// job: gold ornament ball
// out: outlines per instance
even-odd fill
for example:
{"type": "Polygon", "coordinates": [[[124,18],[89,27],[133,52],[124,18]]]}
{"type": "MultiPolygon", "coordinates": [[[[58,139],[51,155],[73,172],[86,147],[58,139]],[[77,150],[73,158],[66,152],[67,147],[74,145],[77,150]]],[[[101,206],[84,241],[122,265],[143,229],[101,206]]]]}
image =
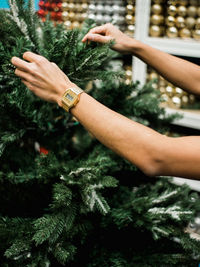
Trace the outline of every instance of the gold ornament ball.
{"type": "Polygon", "coordinates": [[[165,22],[168,27],[175,26],[175,17],[173,16],[169,16],[167,17],[165,22]]]}
{"type": "Polygon", "coordinates": [[[163,102],[168,103],[170,99],[169,98],[167,94],[163,94],[162,93],[161,98],[163,101],[163,102]]]}
{"type": "Polygon", "coordinates": [[[156,4],[161,4],[166,0],[154,0],[152,1],[156,4]]]}
{"type": "Polygon", "coordinates": [[[197,18],[196,21],[195,27],[196,29],[200,29],[200,18],[197,18]]]}
{"type": "Polygon", "coordinates": [[[71,26],[72,29],[76,28],[80,28],[80,23],[78,21],[74,21],[71,26]]]}
{"type": "Polygon", "coordinates": [[[191,36],[191,32],[188,28],[184,28],[179,31],[179,36],[182,38],[190,38],[191,36]]]}
{"type": "Polygon", "coordinates": [[[157,15],[155,14],[151,16],[151,23],[155,25],[159,25],[163,24],[164,20],[164,16],[160,15],[157,15]]]}
{"type": "Polygon", "coordinates": [[[187,0],[178,0],[178,2],[180,5],[184,5],[184,6],[188,5],[189,1],[187,0]]]}
{"type": "Polygon", "coordinates": [[[165,89],[168,96],[171,97],[173,96],[173,91],[174,91],[172,86],[170,85],[168,85],[165,89]]]}
{"type": "Polygon", "coordinates": [[[200,17],[200,7],[197,7],[197,16],[200,17]]]}
{"type": "Polygon", "coordinates": [[[178,31],[176,27],[172,26],[173,27],[169,27],[166,32],[168,37],[171,38],[176,38],[178,35],[178,31]]]}
{"type": "Polygon", "coordinates": [[[159,86],[159,89],[161,94],[165,94],[166,90],[165,92],[165,87],[159,86]]]}
{"type": "Polygon", "coordinates": [[[197,29],[192,32],[192,36],[195,38],[193,39],[200,40],[200,29],[197,29]]]}
{"type": "Polygon", "coordinates": [[[198,0],[190,0],[189,3],[189,4],[194,6],[198,6],[199,2],[198,4],[198,0]]]}
{"type": "Polygon", "coordinates": [[[168,15],[175,16],[177,14],[177,10],[176,6],[172,5],[170,5],[167,10],[168,15]]]}
{"type": "Polygon", "coordinates": [[[169,3],[167,3],[171,5],[175,5],[179,4],[179,0],[169,0],[169,3]]]}
{"type": "Polygon", "coordinates": [[[135,17],[133,15],[127,14],[125,18],[126,18],[127,25],[128,24],[134,24],[135,22],[135,17]]]}
{"type": "Polygon", "coordinates": [[[167,80],[165,80],[160,77],[159,84],[160,87],[166,87],[167,82],[165,81],[167,80]]]}
{"type": "Polygon", "coordinates": [[[69,21],[65,21],[64,24],[67,29],[70,29],[71,27],[71,21],[67,20],[69,21]]]}
{"type": "Polygon", "coordinates": [[[68,11],[69,10],[68,3],[64,2],[63,4],[62,2],[62,10],[64,11],[68,11]]]}
{"type": "Polygon", "coordinates": [[[172,99],[172,105],[173,103],[174,107],[179,108],[181,107],[181,98],[177,97],[179,96],[174,96],[172,99]]]}
{"type": "Polygon", "coordinates": [[[150,25],[150,36],[154,37],[158,37],[161,36],[162,32],[163,32],[161,27],[156,25],[152,25],[151,27],[150,25]]]}
{"type": "Polygon", "coordinates": [[[63,11],[65,12],[62,12],[62,17],[63,21],[65,21],[69,19],[69,13],[67,11],[63,11]]]}
{"type": "Polygon", "coordinates": [[[75,17],[75,13],[73,12],[69,12],[69,19],[70,21],[74,21],[75,17]]]}
{"type": "Polygon", "coordinates": [[[177,12],[179,16],[185,17],[187,14],[187,8],[184,6],[180,6],[177,8],[177,12]]]}
{"type": "Polygon", "coordinates": [[[82,8],[81,4],[76,4],[75,7],[75,11],[78,12],[82,12],[82,8]]]}
{"type": "Polygon", "coordinates": [[[197,13],[197,7],[195,6],[190,6],[187,8],[187,12],[188,16],[195,17],[196,17],[197,13]]]}
{"type": "Polygon", "coordinates": [[[135,6],[134,6],[130,4],[126,6],[127,13],[131,15],[135,13],[135,6]]]}
{"type": "Polygon", "coordinates": [[[126,70],[126,77],[132,79],[132,71],[130,70],[126,70]]]}
{"type": "Polygon", "coordinates": [[[184,28],[185,26],[185,19],[183,17],[179,16],[177,17],[176,17],[175,21],[176,27],[180,28],[184,28]]]}
{"type": "Polygon", "coordinates": [[[68,6],[70,11],[75,11],[75,4],[73,3],[69,3],[68,6]]]}
{"type": "Polygon", "coordinates": [[[88,8],[88,4],[86,3],[84,3],[81,5],[82,9],[83,12],[87,12],[88,8]]]}
{"type": "Polygon", "coordinates": [[[178,96],[182,96],[183,92],[184,91],[180,88],[179,87],[175,87],[175,89],[174,90],[176,95],[178,96]]]}
{"type": "Polygon", "coordinates": [[[192,105],[195,101],[195,96],[191,94],[189,96],[189,101],[192,105]]]}
{"type": "Polygon", "coordinates": [[[183,97],[182,95],[181,101],[183,106],[187,106],[189,102],[189,97],[185,95],[183,97]]]}
{"type": "Polygon", "coordinates": [[[195,24],[196,24],[196,20],[192,17],[187,17],[185,20],[185,24],[188,29],[190,29],[194,28],[195,24]]]}
{"type": "Polygon", "coordinates": [[[151,72],[149,75],[149,80],[158,79],[159,77],[159,75],[155,72],[151,72]]]}
{"type": "Polygon", "coordinates": [[[82,21],[82,17],[81,14],[83,13],[75,13],[75,21],[80,21],[78,22],[82,21]]]}
{"type": "Polygon", "coordinates": [[[82,13],[81,16],[81,21],[85,21],[83,20],[87,19],[88,15],[87,13],[82,13]]]}
{"type": "Polygon", "coordinates": [[[128,28],[127,26],[128,31],[132,32],[133,34],[135,30],[135,25],[128,25],[128,28]]]}
{"type": "Polygon", "coordinates": [[[162,6],[158,4],[155,4],[153,5],[151,11],[152,9],[152,13],[159,15],[160,14],[164,11],[163,10],[162,6]]]}

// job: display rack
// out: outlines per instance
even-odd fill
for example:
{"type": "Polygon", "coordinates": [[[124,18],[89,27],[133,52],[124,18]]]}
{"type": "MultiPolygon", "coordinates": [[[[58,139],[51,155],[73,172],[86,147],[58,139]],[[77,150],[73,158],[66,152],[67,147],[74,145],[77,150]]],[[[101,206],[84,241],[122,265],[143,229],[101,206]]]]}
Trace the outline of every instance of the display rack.
{"type": "MultiPolygon", "coordinates": [[[[149,37],[149,28],[151,8],[151,0],[136,0],[136,13],[135,34],[135,38],[140,41],[153,47],[168,53],[178,56],[194,57],[196,58],[200,57],[200,42],[192,39],[188,40],[177,38],[172,39],[165,37],[149,37]]],[[[200,114],[199,112],[179,110],[174,109],[170,108],[167,108],[167,113],[172,113],[177,112],[183,115],[183,118],[175,121],[174,124],[195,129],[200,129],[200,114]]],[[[139,59],[133,56],[133,81],[139,81],[142,85],[145,84],[146,80],[147,69],[147,65],[139,59]]]]}

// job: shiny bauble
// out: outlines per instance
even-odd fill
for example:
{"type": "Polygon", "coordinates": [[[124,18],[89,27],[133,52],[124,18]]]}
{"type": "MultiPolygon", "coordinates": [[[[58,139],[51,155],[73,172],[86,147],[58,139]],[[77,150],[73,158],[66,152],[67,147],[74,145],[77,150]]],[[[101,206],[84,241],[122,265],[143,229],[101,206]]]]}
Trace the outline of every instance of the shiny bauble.
{"type": "Polygon", "coordinates": [[[88,14],[86,13],[81,13],[81,21],[83,21],[88,18],[88,14]]]}
{"type": "Polygon", "coordinates": [[[88,4],[87,3],[83,3],[82,5],[81,3],[82,12],[87,12],[88,8],[88,4]]]}
{"type": "Polygon", "coordinates": [[[168,15],[173,16],[175,16],[177,13],[177,7],[173,5],[170,5],[167,10],[168,15]]]}
{"type": "Polygon", "coordinates": [[[105,5],[104,10],[105,8],[105,13],[109,15],[113,14],[113,8],[109,5],[105,5]]]}
{"type": "Polygon", "coordinates": [[[191,36],[191,31],[187,28],[183,28],[179,30],[179,36],[182,38],[190,38],[191,36]]]}
{"type": "Polygon", "coordinates": [[[69,16],[68,14],[69,18],[69,20],[72,21],[76,20],[75,19],[75,13],[73,12],[69,12],[69,16]]]}
{"type": "Polygon", "coordinates": [[[176,27],[172,26],[173,27],[169,27],[166,32],[167,36],[170,38],[176,38],[178,35],[178,31],[176,27]]]}
{"type": "Polygon", "coordinates": [[[42,18],[45,17],[46,13],[45,14],[45,10],[41,10],[43,9],[40,10],[37,12],[38,16],[42,18]]]}
{"type": "Polygon", "coordinates": [[[161,94],[165,94],[166,93],[165,88],[165,87],[159,85],[159,89],[161,94]]]}
{"type": "Polygon", "coordinates": [[[175,21],[176,27],[180,28],[184,28],[185,26],[185,19],[183,17],[179,16],[177,17],[176,17],[175,21]]]}
{"type": "Polygon", "coordinates": [[[44,7],[45,9],[49,11],[52,10],[51,5],[51,3],[49,2],[45,2],[44,7]]]}
{"type": "Polygon", "coordinates": [[[200,7],[197,7],[197,16],[200,17],[200,7]]]}
{"type": "Polygon", "coordinates": [[[135,22],[135,17],[132,15],[127,14],[125,18],[128,25],[129,24],[134,24],[135,22]]]}
{"type": "Polygon", "coordinates": [[[64,11],[68,11],[69,10],[68,3],[64,2],[62,4],[62,10],[64,11]]]}
{"type": "Polygon", "coordinates": [[[82,9],[81,4],[75,4],[75,9],[74,7],[75,12],[80,12],[78,13],[82,12],[82,9]]]}
{"type": "Polygon", "coordinates": [[[89,10],[89,12],[94,13],[95,13],[96,9],[96,6],[94,4],[90,4],[88,8],[89,10]]]}
{"type": "Polygon", "coordinates": [[[71,23],[72,25],[71,21],[68,20],[64,22],[64,26],[68,29],[72,28],[71,27],[71,23]]]}
{"type": "Polygon", "coordinates": [[[82,15],[81,17],[82,13],[75,13],[75,21],[81,22],[82,20],[82,15]]]}
{"type": "Polygon", "coordinates": [[[76,28],[80,28],[80,23],[77,21],[73,21],[75,22],[72,22],[71,28],[74,28],[72,29],[76,28]]]}
{"type": "Polygon", "coordinates": [[[189,96],[189,100],[190,104],[193,104],[195,101],[195,96],[191,94],[189,96]]]}
{"type": "Polygon", "coordinates": [[[200,29],[195,29],[192,33],[193,38],[197,40],[200,40],[200,29]]]}
{"type": "Polygon", "coordinates": [[[96,17],[95,14],[91,13],[88,15],[88,19],[95,20],[96,17]]]}
{"type": "Polygon", "coordinates": [[[58,21],[62,21],[62,12],[60,11],[56,13],[57,15],[56,14],[56,18],[58,21]]]}
{"type": "Polygon", "coordinates": [[[111,23],[112,17],[108,15],[104,15],[103,17],[104,23],[109,23],[110,21],[111,23]]]}
{"type": "Polygon", "coordinates": [[[173,88],[171,85],[167,85],[169,86],[166,86],[165,90],[168,96],[171,97],[173,96],[174,89],[173,88]]]}
{"type": "Polygon", "coordinates": [[[189,0],[189,4],[194,6],[198,6],[199,5],[199,1],[197,0],[189,0]]]}
{"type": "Polygon", "coordinates": [[[149,80],[154,80],[159,78],[159,77],[158,73],[154,72],[151,72],[149,75],[149,80]]]}
{"type": "Polygon", "coordinates": [[[151,27],[150,25],[150,36],[155,37],[157,37],[161,36],[163,32],[162,27],[156,25],[152,25],[151,27]]]}
{"type": "Polygon", "coordinates": [[[132,71],[130,70],[126,70],[125,74],[127,78],[133,79],[132,78],[132,71]]]}
{"type": "Polygon", "coordinates": [[[197,13],[197,7],[195,6],[190,6],[187,8],[187,12],[188,16],[195,17],[196,17],[197,13]]]}
{"type": "Polygon", "coordinates": [[[53,11],[54,12],[50,12],[50,16],[52,20],[56,20],[57,14],[57,13],[53,11]]]}
{"type": "Polygon", "coordinates": [[[120,10],[120,6],[118,5],[113,5],[112,7],[114,15],[115,14],[119,14],[120,10]]]}
{"type": "Polygon", "coordinates": [[[155,14],[151,16],[151,24],[158,25],[159,25],[163,24],[164,20],[164,16],[161,15],[157,15],[155,14]]]}
{"type": "Polygon", "coordinates": [[[73,3],[69,3],[69,5],[68,6],[70,11],[75,11],[75,4],[73,3]]]}
{"type": "Polygon", "coordinates": [[[39,4],[38,4],[40,8],[40,9],[44,9],[45,7],[45,2],[43,1],[39,1],[39,4]]]}
{"type": "Polygon", "coordinates": [[[152,13],[155,14],[159,15],[160,14],[164,11],[163,10],[162,6],[158,4],[154,4],[151,8],[152,13]]]}
{"type": "Polygon", "coordinates": [[[63,11],[65,12],[62,12],[62,17],[63,21],[69,20],[69,13],[67,11],[63,11]]]}
{"type": "Polygon", "coordinates": [[[131,14],[135,13],[135,6],[131,5],[127,5],[126,8],[127,13],[133,15],[131,14]]]}
{"type": "MultiPolygon", "coordinates": [[[[126,8],[124,6],[120,6],[119,9],[119,14],[122,15],[126,14],[126,8]]],[[[133,13],[134,13],[134,12],[133,11],[133,13]]]]}
{"type": "Polygon", "coordinates": [[[184,5],[184,6],[188,5],[189,1],[187,0],[178,0],[178,2],[180,5],[184,5]]]}
{"type": "Polygon", "coordinates": [[[180,106],[184,106],[184,107],[188,105],[189,103],[189,97],[186,95],[185,95],[181,97],[181,103],[182,105],[180,106]]]}
{"type": "Polygon", "coordinates": [[[100,14],[102,14],[103,13],[105,9],[103,5],[98,4],[96,7],[96,12],[100,14]]]}
{"type": "Polygon", "coordinates": [[[176,25],[175,24],[175,17],[173,16],[168,16],[165,21],[166,25],[169,27],[176,25]]]}
{"type": "Polygon", "coordinates": [[[165,0],[154,0],[152,1],[156,4],[160,4],[164,3],[165,0]]]}
{"type": "Polygon", "coordinates": [[[169,0],[168,3],[170,5],[175,5],[179,4],[179,0],[169,0]]]}
{"type": "Polygon", "coordinates": [[[180,6],[177,8],[177,12],[179,16],[185,17],[187,14],[187,8],[184,6],[180,6]]]}
{"type": "Polygon", "coordinates": [[[128,25],[127,30],[132,33],[136,32],[135,31],[135,25],[128,25]]]}
{"type": "Polygon", "coordinates": [[[172,97],[172,103],[175,108],[181,108],[181,98],[177,97],[179,96],[176,96],[172,97]]]}
{"type": "Polygon", "coordinates": [[[95,18],[95,20],[97,23],[98,24],[102,24],[103,19],[103,15],[101,14],[97,14],[95,18]]]}
{"type": "Polygon", "coordinates": [[[179,96],[179,97],[183,95],[183,90],[181,88],[177,87],[175,87],[174,90],[175,95],[179,96]]]}
{"type": "Polygon", "coordinates": [[[196,29],[200,29],[200,18],[197,18],[196,21],[195,27],[196,29]]]}
{"type": "Polygon", "coordinates": [[[188,29],[193,29],[196,23],[196,22],[195,18],[191,17],[186,17],[185,20],[185,24],[188,29]]]}

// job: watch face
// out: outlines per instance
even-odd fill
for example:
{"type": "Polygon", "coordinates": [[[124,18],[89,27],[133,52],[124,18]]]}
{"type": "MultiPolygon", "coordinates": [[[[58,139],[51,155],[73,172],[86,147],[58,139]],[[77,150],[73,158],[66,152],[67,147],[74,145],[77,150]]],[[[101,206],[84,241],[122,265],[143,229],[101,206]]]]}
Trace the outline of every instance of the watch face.
{"type": "Polygon", "coordinates": [[[65,99],[66,98],[70,101],[71,101],[75,98],[73,96],[68,93],[65,95],[65,99]]]}

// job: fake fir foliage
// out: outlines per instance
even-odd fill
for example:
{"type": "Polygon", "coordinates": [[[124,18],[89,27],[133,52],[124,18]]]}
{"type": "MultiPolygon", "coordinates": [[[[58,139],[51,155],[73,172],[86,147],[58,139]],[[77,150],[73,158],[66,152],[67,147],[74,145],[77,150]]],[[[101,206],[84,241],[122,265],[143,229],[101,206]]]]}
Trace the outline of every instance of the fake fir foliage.
{"type": "Polygon", "coordinates": [[[72,81],[76,83],[105,105],[126,116],[164,133],[173,117],[167,117],[164,111],[159,105],[161,100],[157,92],[149,84],[142,88],[137,84],[126,85],[122,82],[120,74],[109,70],[108,63],[115,55],[110,49],[110,45],[84,44],[80,41],[85,33],[93,26],[92,22],[86,24],[82,30],[65,31],[62,25],[53,25],[50,21],[40,22],[33,10],[33,1],[10,0],[10,11],[1,11],[0,23],[0,163],[0,259],[2,267],[23,266],[31,267],[63,266],[106,266],[110,267],[137,266],[194,266],[200,259],[199,242],[184,232],[188,222],[192,220],[199,209],[200,204],[198,195],[192,192],[186,187],[177,187],[165,179],[148,178],[135,167],[100,144],[77,122],[70,115],[54,104],[46,103],[33,95],[14,74],[14,67],[9,63],[12,56],[22,57],[23,53],[30,50],[46,57],[60,67],[72,81]]]}

